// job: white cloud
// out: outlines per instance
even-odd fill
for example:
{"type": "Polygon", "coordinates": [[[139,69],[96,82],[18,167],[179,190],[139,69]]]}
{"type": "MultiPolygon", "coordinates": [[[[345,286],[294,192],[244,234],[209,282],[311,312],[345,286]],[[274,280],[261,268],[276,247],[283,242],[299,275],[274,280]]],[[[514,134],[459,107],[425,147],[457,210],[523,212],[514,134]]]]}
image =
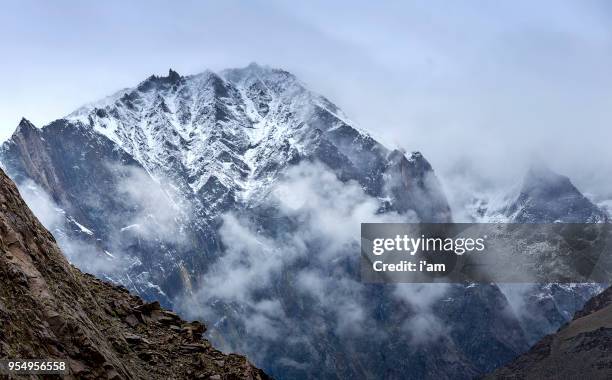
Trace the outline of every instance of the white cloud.
{"type": "Polygon", "coordinates": [[[115,165],[111,167],[117,174],[118,182],[116,187],[117,199],[124,204],[124,209],[130,212],[123,212],[115,222],[123,224],[123,232],[136,234],[140,238],[151,240],[160,239],[169,242],[180,243],[185,240],[185,236],[180,228],[180,220],[188,220],[191,210],[186,202],[177,202],[182,197],[172,192],[173,188],[167,179],[158,179],[158,183],[144,170],[136,167],[115,165]]]}
{"type": "Polygon", "coordinates": [[[30,180],[26,180],[18,185],[19,190],[22,197],[28,206],[40,221],[47,229],[52,230],[64,222],[65,217],[64,212],[52,199],[47,193],[30,180]]]}
{"type": "Polygon", "coordinates": [[[449,289],[451,285],[440,283],[433,283],[431,284],[396,284],[393,294],[399,300],[403,302],[411,308],[413,313],[411,317],[405,321],[402,327],[409,335],[412,344],[418,345],[428,343],[436,339],[443,334],[447,332],[447,329],[435,315],[432,310],[432,306],[443,298],[449,289]]]}

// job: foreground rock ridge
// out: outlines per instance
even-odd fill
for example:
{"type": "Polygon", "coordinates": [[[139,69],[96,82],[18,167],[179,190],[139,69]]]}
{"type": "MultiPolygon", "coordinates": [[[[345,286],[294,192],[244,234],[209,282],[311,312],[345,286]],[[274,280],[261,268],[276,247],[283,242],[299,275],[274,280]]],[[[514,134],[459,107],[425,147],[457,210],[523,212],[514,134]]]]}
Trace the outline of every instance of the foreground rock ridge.
{"type": "Polygon", "coordinates": [[[612,287],[588,301],[582,310],[575,315],[572,321],[560,328],[556,333],[546,336],[536,344],[527,352],[485,378],[488,379],[557,379],[561,380],[578,379],[612,379],[612,287]]]}
{"type": "Polygon", "coordinates": [[[200,338],[205,328],[200,322],[186,322],[173,312],[161,308],[157,302],[146,303],[123,288],[99,280],[91,275],[85,274],[69,264],[59,249],[52,235],[39,222],[26,205],[13,182],[0,169],[0,358],[52,358],[68,360],[71,374],[65,378],[94,379],[268,379],[264,373],[250,364],[244,357],[232,354],[225,355],[200,338]]]}

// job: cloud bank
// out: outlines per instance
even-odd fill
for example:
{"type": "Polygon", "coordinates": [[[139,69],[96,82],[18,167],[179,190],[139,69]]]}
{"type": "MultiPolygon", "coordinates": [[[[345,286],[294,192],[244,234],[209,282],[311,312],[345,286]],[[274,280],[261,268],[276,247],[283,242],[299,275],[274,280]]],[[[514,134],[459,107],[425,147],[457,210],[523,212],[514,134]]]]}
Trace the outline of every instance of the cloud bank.
{"type": "MultiPolygon", "coordinates": [[[[316,353],[317,333],[301,331],[300,326],[305,323],[326,336],[335,336],[341,339],[382,339],[388,326],[382,329],[377,328],[369,298],[375,288],[361,283],[358,276],[360,226],[361,222],[404,222],[408,216],[393,213],[379,214],[379,201],[366,195],[356,182],[342,183],[330,169],[316,163],[302,163],[288,169],[275,187],[262,207],[274,222],[275,227],[270,229],[265,220],[255,216],[256,223],[233,213],[224,214],[220,234],[224,248],[221,258],[200,278],[197,290],[177,303],[180,311],[191,316],[203,318],[226,334],[230,331],[240,331],[240,346],[226,346],[225,349],[248,353],[253,360],[258,361],[267,354],[263,348],[275,347],[274,343],[281,339],[286,347],[298,346],[316,353]],[[228,319],[241,327],[227,328],[228,319]],[[299,302],[299,313],[295,314],[293,302],[299,302]]],[[[444,331],[433,316],[430,306],[445,294],[445,286],[415,287],[408,285],[395,290],[395,299],[406,304],[414,318],[413,322],[423,324],[423,334],[412,334],[407,327],[403,332],[417,345],[431,341],[425,335],[436,336],[444,331]]],[[[298,367],[304,363],[291,363],[298,367]]]]}

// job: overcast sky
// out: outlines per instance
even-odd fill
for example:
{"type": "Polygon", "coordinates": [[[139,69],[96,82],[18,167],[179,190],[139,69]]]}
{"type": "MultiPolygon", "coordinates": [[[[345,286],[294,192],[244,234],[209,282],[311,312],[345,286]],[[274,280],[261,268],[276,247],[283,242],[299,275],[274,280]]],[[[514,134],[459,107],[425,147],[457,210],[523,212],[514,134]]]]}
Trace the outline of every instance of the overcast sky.
{"type": "Polygon", "coordinates": [[[135,85],[152,73],[165,74],[170,66],[182,74],[242,66],[252,61],[291,70],[312,88],[340,106],[358,125],[373,132],[389,144],[423,152],[439,172],[450,173],[469,162],[475,173],[502,178],[520,169],[525,159],[537,156],[547,159],[556,169],[570,175],[587,191],[609,194],[612,173],[612,5],[605,1],[426,1],[410,2],[332,1],[287,2],[231,1],[4,1],[0,2],[0,73],[0,139],[8,138],[22,116],[41,126],[74,110],[81,104],[101,98],[121,88],[135,85]]]}

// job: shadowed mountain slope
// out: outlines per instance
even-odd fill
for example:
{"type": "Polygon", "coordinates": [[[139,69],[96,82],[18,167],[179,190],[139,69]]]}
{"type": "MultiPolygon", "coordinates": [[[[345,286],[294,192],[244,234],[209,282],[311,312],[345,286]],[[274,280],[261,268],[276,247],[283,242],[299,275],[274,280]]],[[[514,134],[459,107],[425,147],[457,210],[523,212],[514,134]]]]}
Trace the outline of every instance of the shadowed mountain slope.
{"type": "Polygon", "coordinates": [[[582,310],[575,315],[572,321],[560,328],[556,333],[546,336],[536,344],[526,353],[486,377],[486,379],[557,379],[561,380],[580,379],[612,379],[612,287],[588,301],[582,310]]]}

